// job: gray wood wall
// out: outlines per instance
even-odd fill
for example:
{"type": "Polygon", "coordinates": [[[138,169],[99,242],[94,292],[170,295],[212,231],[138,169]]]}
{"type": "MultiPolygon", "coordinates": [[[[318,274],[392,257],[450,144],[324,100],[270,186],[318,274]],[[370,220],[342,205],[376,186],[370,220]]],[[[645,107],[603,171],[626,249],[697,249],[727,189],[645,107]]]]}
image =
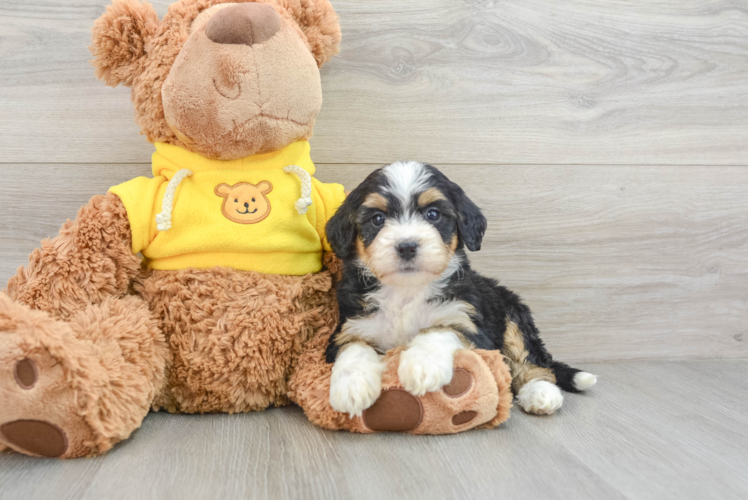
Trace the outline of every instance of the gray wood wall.
{"type": "MultiPolygon", "coordinates": [[[[748,3],[743,0],[596,0],[559,2],[552,0],[333,0],[342,22],[344,37],[341,55],[323,69],[325,103],[312,144],[321,179],[355,186],[370,170],[400,158],[433,162],[464,187],[489,216],[489,231],[482,251],[471,256],[477,268],[520,293],[531,307],[554,355],[573,362],[646,358],[748,357],[748,3]]],[[[0,6],[0,282],[4,283],[42,238],[51,236],[89,197],[131,177],[148,174],[152,146],[139,135],[126,88],[111,89],[94,79],[88,48],[92,23],[106,8],[107,0],[3,0],[0,6]]],[[[161,16],[170,2],[154,1],[161,16]]]]}

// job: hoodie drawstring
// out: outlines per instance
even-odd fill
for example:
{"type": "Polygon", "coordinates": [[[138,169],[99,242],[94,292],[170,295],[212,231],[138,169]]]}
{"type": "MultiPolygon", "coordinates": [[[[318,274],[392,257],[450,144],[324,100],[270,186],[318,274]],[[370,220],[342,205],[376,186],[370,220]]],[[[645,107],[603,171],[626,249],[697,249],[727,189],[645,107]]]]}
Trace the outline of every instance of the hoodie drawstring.
{"type": "Polygon", "coordinates": [[[169,182],[166,188],[162,204],[162,212],[156,216],[157,228],[158,231],[168,231],[172,226],[171,221],[173,208],[174,198],[176,190],[182,181],[187,177],[193,175],[192,171],[188,169],[180,169],[169,182]]]}
{"type": "Polygon", "coordinates": [[[311,196],[312,188],[312,183],[310,174],[307,171],[300,167],[295,165],[290,165],[283,168],[283,171],[289,174],[293,174],[297,176],[301,183],[301,197],[295,202],[295,207],[299,214],[303,215],[307,213],[308,209],[313,203],[311,196]]]}

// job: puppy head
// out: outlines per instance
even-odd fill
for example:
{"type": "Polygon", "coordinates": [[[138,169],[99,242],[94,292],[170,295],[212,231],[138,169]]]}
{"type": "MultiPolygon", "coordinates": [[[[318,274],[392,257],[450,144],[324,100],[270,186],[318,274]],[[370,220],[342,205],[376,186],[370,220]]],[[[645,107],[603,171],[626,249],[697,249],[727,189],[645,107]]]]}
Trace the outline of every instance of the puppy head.
{"type": "Polygon", "coordinates": [[[327,237],[337,256],[344,260],[358,259],[359,264],[383,283],[398,286],[422,286],[440,277],[447,267],[455,251],[465,246],[472,251],[479,250],[487,222],[479,209],[466,195],[463,190],[432,166],[414,162],[397,162],[374,172],[357,188],[351,193],[343,205],[327,225],[327,237]]]}

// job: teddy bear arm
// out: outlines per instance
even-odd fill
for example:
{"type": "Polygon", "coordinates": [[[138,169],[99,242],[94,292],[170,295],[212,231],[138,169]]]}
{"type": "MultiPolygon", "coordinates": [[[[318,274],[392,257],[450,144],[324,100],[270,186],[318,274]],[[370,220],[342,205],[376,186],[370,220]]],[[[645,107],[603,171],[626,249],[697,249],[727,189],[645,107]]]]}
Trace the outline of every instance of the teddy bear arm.
{"type": "Polygon", "coordinates": [[[68,319],[91,304],[98,304],[108,297],[124,297],[128,292],[133,282],[142,276],[141,259],[132,253],[131,244],[132,237],[125,207],[116,194],[96,195],[79,211],[77,218],[64,224],[56,237],[43,241],[41,247],[33,251],[26,266],[18,270],[8,283],[7,292],[11,299],[34,309],[44,311],[59,319],[68,319]]]}

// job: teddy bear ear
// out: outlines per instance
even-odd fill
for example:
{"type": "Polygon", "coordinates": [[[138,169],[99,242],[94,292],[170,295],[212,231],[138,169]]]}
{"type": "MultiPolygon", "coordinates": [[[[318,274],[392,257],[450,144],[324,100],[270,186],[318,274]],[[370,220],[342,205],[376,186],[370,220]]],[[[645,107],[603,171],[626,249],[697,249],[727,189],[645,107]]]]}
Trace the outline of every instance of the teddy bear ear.
{"type": "Polygon", "coordinates": [[[319,67],[329,60],[339,52],[341,37],[341,30],[338,17],[328,0],[281,0],[277,2],[289,12],[307,38],[309,47],[319,67]]]}
{"type": "Polygon", "coordinates": [[[155,8],[150,3],[143,3],[138,0],[114,0],[105,13],[95,22],[90,49],[94,57],[92,63],[96,69],[96,77],[115,88],[120,82],[130,87],[143,69],[146,53],[146,43],[156,33],[159,23],[155,8]]]}

